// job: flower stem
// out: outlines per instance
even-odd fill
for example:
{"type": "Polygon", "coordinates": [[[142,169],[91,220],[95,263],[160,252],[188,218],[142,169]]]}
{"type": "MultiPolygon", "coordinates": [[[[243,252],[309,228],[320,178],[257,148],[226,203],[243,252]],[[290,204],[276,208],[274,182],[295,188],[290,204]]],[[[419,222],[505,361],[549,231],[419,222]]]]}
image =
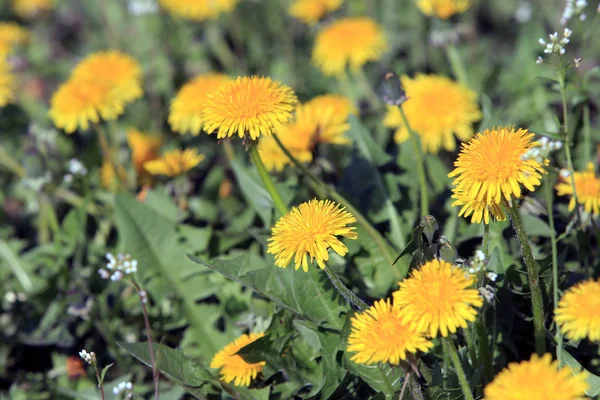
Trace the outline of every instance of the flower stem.
{"type": "Polygon", "coordinates": [[[454,343],[450,337],[446,337],[441,339],[444,347],[448,353],[456,372],[465,400],[474,400],[472,392],[461,363],[454,343]]]}
{"type": "Polygon", "coordinates": [[[382,104],[378,96],[375,92],[371,83],[365,73],[362,67],[354,71],[354,76],[358,82],[367,98],[371,104],[371,108],[377,109],[382,104]]]}
{"type": "Polygon", "coordinates": [[[446,55],[451,66],[451,68],[456,79],[463,85],[468,86],[468,75],[466,71],[465,67],[462,61],[460,54],[455,46],[449,43],[445,48],[446,55]]]}
{"type": "MultiPolygon", "coordinates": [[[[553,304],[555,310],[558,305],[559,298],[558,287],[558,265],[557,244],[553,210],[553,196],[552,185],[548,174],[546,175],[544,184],[546,200],[546,206],[548,210],[548,219],[550,228],[552,255],[552,270],[553,292],[553,304]]],[[[556,323],[556,329],[555,340],[557,344],[556,355],[559,365],[561,368],[562,362],[563,340],[559,325],[556,323]]]]}
{"type": "Polygon", "coordinates": [[[102,379],[99,371],[97,365],[94,365],[95,374],[98,382],[98,386],[100,391],[101,397],[102,400],[105,400],[105,396],[102,379]]]}
{"type": "Polygon", "coordinates": [[[121,172],[122,169],[118,162],[113,155],[113,150],[109,142],[107,132],[101,124],[97,124],[96,129],[98,134],[98,138],[102,153],[104,159],[108,161],[112,167],[117,178],[118,188],[121,189],[125,186],[124,178],[121,172]]]}
{"type": "Polygon", "coordinates": [[[479,352],[479,356],[483,367],[485,383],[491,382],[493,378],[493,368],[492,364],[493,360],[490,351],[488,340],[487,332],[485,326],[485,320],[483,314],[482,315],[475,324],[475,329],[476,329],[479,352]]]}
{"type": "Polygon", "coordinates": [[[468,327],[463,329],[463,331],[465,339],[471,360],[471,365],[475,368],[479,365],[476,347],[475,343],[475,339],[472,331],[469,325],[468,327]]]}
{"type": "Polygon", "coordinates": [[[340,294],[350,303],[357,307],[361,311],[362,311],[368,308],[368,305],[354,294],[350,289],[345,286],[329,265],[326,265],[324,269],[328,277],[333,285],[340,294]]]}
{"type": "Polygon", "coordinates": [[[531,294],[535,339],[535,346],[537,354],[541,356],[545,353],[546,345],[545,338],[544,315],[542,295],[539,283],[539,278],[537,269],[527,235],[515,201],[511,205],[507,205],[506,208],[511,218],[512,224],[521,246],[523,257],[527,272],[531,294]]]}
{"type": "Polygon", "coordinates": [[[402,106],[398,106],[399,110],[406,128],[409,133],[411,141],[413,142],[414,154],[417,160],[417,164],[420,187],[421,215],[429,215],[429,206],[427,185],[423,154],[418,135],[417,133],[413,131],[410,125],[402,106]]]}
{"type": "Polygon", "coordinates": [[[486,257],[486,259],[489,259],[490,254],[489,253],[489,243],[490,229],[490,225],[488,224],[484,224],[484,229],[482,245],[482,250],[486,257]]]}
{"type": "Polygon", "coordinates": [[[136,281],[132,278],[132,283],[139,295],[144,319],[146,333],[150,359],[153,371],[153,378],[155,393],[155,400],[159,400],[159,382],[160,374],[156,363],[153,346],[151,329],[146,305],[144,298],[142,295],[142,290],[136,281]]]}
{"type": "Polygon", "coordinates": [[[223,66],[225,70],[231,74],[237,74],[238,70],[236,66],[237,65],[236,58],[226,41],[223,38],[223,32],[217,22],[212,22],[208,24],[205,32],[207,40],[216,57],[223,66]]]}
{"type": "Polygon", "coordinates": [[[283,216],[287,214],[288,208],[284,202],[276,188],[274,183],[264,165],[258,151],[258,147],[257,143],[253,141],[249,149],[250,155],[258,171],[264,185],[266,189],[270,195],[273,201],[275,207],[280,215],[283,216]]]}

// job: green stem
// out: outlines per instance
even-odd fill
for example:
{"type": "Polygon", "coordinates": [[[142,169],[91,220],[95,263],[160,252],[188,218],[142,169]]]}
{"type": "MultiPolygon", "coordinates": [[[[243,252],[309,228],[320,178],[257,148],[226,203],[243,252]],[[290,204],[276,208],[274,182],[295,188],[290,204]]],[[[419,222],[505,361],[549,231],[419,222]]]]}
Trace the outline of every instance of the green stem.
{"type": "Polygon", "coordinates": [[[380,107],[381,101],[378,96],[375,92],[372,85],[370,81],[366,75],[362,67],[354,71],[354,76],[357,80],[359,85],[361,86],[362,90],[371,104],[372,108],[376,109],[380,107]]]}
{"type": "Polygon", "coordinates": [[[588,102],[583,107],[583,142],[584,146],[583,163],[583,167],[585,168],[590,160],[590,156],[592,153],[591,130],[590,127],[590,107],[588,102]]]}
{"type": "Polygon", "coordinates": [[[275,207],[279,213],[282,217],[287,214],[288,208],[281,197],[274,184],[270,176],[263,163],[258,151],[258,147],[257,142],[253,141],[249,149],[250,155],[258,171],[262,181],[266,189],[270,195],[273,201],[275,207]]]}
{"type": "Polygon", "coordinates": [[[490,254],[489,253],[489,243],[490,229],[490,225],[488,224],[484,224],[484,229],[482,245],[482,250],[486,257],[487,258],[489,258],[490,254]]]}
{"type": "Polygon", "coordinates": [[[358,309],[362,312],[370,307],[366,303],[359,298],[348,288],[344,284],[334,272],[329,265],[326,265],[324,269],[328,277],[333,285],[340,294],[345,298],[347,302],[354,305],[358,309]]]}
{"type": "Polygon", "coordinates": [[[490,354],[487,331],[486,331],[484,315],[482,315],[475,324],[475,329],[476,329],[479,352],[479,356],[483,365],[485,383],[491,382],[493,378],[493,371],[492,358],[490,354]]]}
{"type": "Polygon", "coordinates": [[[345,96],[352,100],[355,105],[357,102],[357,96],[353,86],[345,69],[341,75],[335,75],[338,82],[340,92],[345,96]]]}
{"type": "Polygon", "coordinates": [[[506,208],[511,218],[512,224],[521,246],[523,257],[527,272],[531,294],[534,327],[535,339],[535,346],[537,354],[541,357],[545,352],[546,348],[543,303],[542,294],[540,289],[538,271],[536,265],[526,232],[515,201],[513,201],[511,206],[507,205],[506,208]]]}
{"type": "MultiPolygon", "coordinates": [[[[548,213],[548,218],[550,229],[552,253],[552,270],[553,292],[553,300],[554,310],[558,305],[559,300],[558,285],[558,260],[556,235],[553,211],[553,194],[552,185],[548,174],[546,176],[544,182],[546,201],[548,213]]],[[[563,342],[562,335],[560,331],[560,326],[556,323],[556,329],[555,340],[557,344],[556,355],[560,367],[562,364],[562,360],[563,342]]]]}
{"type": "Polygon", "coordinates": [[[5,147],[0,146],[0,165],[4,166],[9,170],[13,172],[17,177],[22,178],[26,175],[26,169],[21,166],[19,162],[14,159],[4,148],[5,147]]]}
{"type": "Polygon", "coordinates": [[[428,193],[426,177],[423,154],[418,134],[414,131],[412,129],[404,111],[402,106],[398,106],[399,110],[406,128],[409,133],[413,145],[415,158],[417,159],[417,164],[420,188],[421,212],[421,216],[429,215],[429,208],[428,193]]]}
{"type": "Polygon", "coordinates": [[[236,64],[236,58],[229,46],[223,38],[223,32],[217,22],[212,22],[208,24],[205,32],[207,40],[212,50],[223,66],[225,70],[231,74],[237,74],[238,70],[236,64]]]}
{"type": "Polygon", "coordinates": [[[97,124],[96,129],[98,134],[98,138],[102,153],[104,159],[108,161],[111,165],[114,171],[118,184],[118,188],[119,190],[127,186],[125,181],[124,183],[125,178],[121,172],[123,170],[117,159],[114,156],[112,147],[109,142],[107,132],[101,124],[97,124]]]}
{"type": "Polygon", "coordinates": [[[479,363],[477,354],[476,343],[473,333],[470,326],[466,327],[468,328],[463,329],[464,336],[467,344],[467,346],[471,360],[471,364],[474,368],[478,368],[479,363]]]}
{"type": "Polygon", "coordinates": [[[462,61],[460,54],[455,46],[449,43],[445,48],[446,55],[451,66],[453,73],[458,81],[463,85],[468,86],[468,75],[466,71],[465,67],[462,61]]]}
{"type": "Polygon", "coordinates": [[[454,366],[461,387],[465,400],[474,400],[474,398],[463,368],[456,349],[454,343],[450,337],[446,337],[441,339],[444,347],[448,353],[451,360],[454,366]]]}

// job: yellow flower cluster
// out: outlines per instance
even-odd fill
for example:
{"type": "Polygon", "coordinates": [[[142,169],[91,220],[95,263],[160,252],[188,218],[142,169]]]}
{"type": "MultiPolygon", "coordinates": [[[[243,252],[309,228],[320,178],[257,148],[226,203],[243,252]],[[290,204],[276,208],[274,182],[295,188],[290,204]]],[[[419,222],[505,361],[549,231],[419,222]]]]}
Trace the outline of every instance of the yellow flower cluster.
{"type": "MultiPolygon", "coordinates": [[[[583,205],[585,211],[596,216],[600,215],[600,179],[596,175],[593,163],[588,163],[586,171],[578,171],[574,172],[573,178],[575,182],[576,193],[579,204],[583,205]]],[[[570,177],[564,178],[561,177],[561,181],[555,187],[559,196],[570,196],[569,209],[571,211],[575,209],[575,196],[573,196],[573,188],[570,177]]]]}
{"type": "Polygon", "coordinates": [[[26,19],[32,18],[40,14],[48,12],[54,8],[54,0],[12,0],[12,8],[15,13],[21,18],[26,19]]]}
{"type": "Polygon", "coordinates": [[[600,280],[595,280],[591,279],[580,283],[569,289],[564,294],[555,310],[555,320],[561,326],[561,330],[569,339],[576,340],[587,338],[592,341],[600,343],[600,280]]]}
{"type": "Polygon", "coordinates": [[[264,337],[264,333],[251,333],[248,335],[244,334],[232,342],[227,345],[213,357],[209,367],[219,369],[222,380],[227,383],[233,383],[238,386],[249,386],[252,380],[255,379],[262,370],[266,363],[262,362],[250,364],[244,361],[242,357],[236,354],[241,348],[255,341],[260,338],[264,337]]]}
{"type": "Polygon", "coordinates": [[[291,15],[307,24],[314,25],[326,15],[340,8],[343,0],[295,0],[289,10],[290,15],[291,15]]]}
{"type": "Polygon", "coordinates": [[[16,83],[12,68],[7,58],[14,51],[16,47],[24,43],[28,40],[29,36],[28,32],[16,23],[8,22],[0,22],[0,107],[3,107],[13,100],[16,88],[16,83]]]}
{"type": "Polygon", "coordinates": [[[209,19],[215,19],[222,13],[232,12],[239,0],[159,0],[159,4],[166,10],[176,17],[197,21],[203,21],[209,19]]]}
{"type": "Polygon", "coordinates": [[[2,107],[9,103],[13,99],[15,87],[15,83],[14,76],[11,71],[10,67],[8,63],[5,59],[0,57],[0,107],[2,107]]]}
{"type": "Polygon", "coordinates": [[[417,6],[421,11],[424,14],[428,16],[435,16],[441,19],[447,19],[456,14],[463,13],[471,6],[472,0],[417,0],[417,6]]]}

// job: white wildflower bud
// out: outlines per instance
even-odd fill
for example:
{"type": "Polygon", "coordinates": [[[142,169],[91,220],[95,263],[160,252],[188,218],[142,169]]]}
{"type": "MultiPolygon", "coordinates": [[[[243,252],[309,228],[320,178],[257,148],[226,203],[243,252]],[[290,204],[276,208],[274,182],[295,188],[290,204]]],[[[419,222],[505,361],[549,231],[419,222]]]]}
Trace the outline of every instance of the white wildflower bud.
{"type": "Polygon", "coordinates": [[[121,382],[113,388],[113,392],[115,395],[125,399],[131,399],[133,396],[133,384],[130,382],[121,382]]]}
{"type": "Polygon", "coordinates": [[[79,352],[80,357],[86,362],[91,365],[95,365],[97,361],[96,356],[97,355],[93,352],[88,352],[84,349],[79,352]]]}
{"type": "Polygon", "coordinates": [[[568,28],[565,28],[564,31],[563,35],[565,38],[569,38],[571,36],[572,32],[573,31],[568,28]]]}
{"type": "Polygon", "coordinates": [[[493,282],[495,282],[497,279],[498,275],[496,273],[492,272],[488,272],[486,275],[487,278],[493,282]]]}
{"type": "Polygon", "coordinates": [[[110,261],[106,264],[106,268],[110,271],[114,271],[113,275],[111,276],[111,280],[116,281],[120,280],[126,275],[130,275],[137,272],[137,267],[138,263],[137,260],[131,258],[130,254],[123,254],[119,253],[116,257],[109,253],[105,257],[110,261]]]}
{"type": "Polygon", "coordinates": [[[569,170],[565,169],[561,169],[559,173],[560,176],[564,179],[565,179],[569,178],[571,174],[569,170]]]}
{"type": "Polygon", "coordinates": [[[145,290],[141,290],[139,294],[140,295],[140,299],[143,304],[147,304],[148,298],[147,292],[145,290]]]}
{"type": "Polygon", "coordinates": [[[17,299],[15,292],[11,291],[7,291],[5,295],[4,298],[5,301],[10,304],[15,303],[17,299]]]}
{"type": "Polygon", "coordinates": [[[582,59],[580,58],[576,58],[572,61],[574,61],[574,64],[577,69],[580,65],[582,61],[582,59]]]}
{"type": "Polygon", "coordinates": [[[102,268],[98,270],[98,272],[100,275],[102,279],[109,279],[110,277],[110,273],[106,270],[102,268]]]}
{"type": "Polygon", "coordinates": [[[536,64],[542,64],[543,62],[543,60],[541,56],[538,56],[536,60],[536,64]]]}
{"type": "Polygon", "coordinates": [[[547,44],[547,42],[542,38],[541,38],[537,41],[541,44],[539,45],[546,46],[547,44]]]}

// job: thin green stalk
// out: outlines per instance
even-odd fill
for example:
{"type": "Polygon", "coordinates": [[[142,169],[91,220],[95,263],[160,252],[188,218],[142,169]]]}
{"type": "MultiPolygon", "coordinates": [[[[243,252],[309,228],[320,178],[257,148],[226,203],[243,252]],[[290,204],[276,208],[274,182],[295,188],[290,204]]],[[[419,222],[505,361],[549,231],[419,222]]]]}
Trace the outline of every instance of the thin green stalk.
{"type": "Polygon", "coordinates": [[[458,81],[463,85],[468,86],[468,75],[466,71],[465,67],[462,61],[460,54],[455,46],[449,43],[445,48],[446,55],[451,66],[453,73],[458,81]]]}
{"type": "Polygon", "coordinates": [[[415,378],[415,374],[411,374],[407,377],[408,381],[409,390],[412,396],[413,400],[424,400],[420,384],[418,382],[415,378]]]}
{"type": "Polygon", "coordinates": [[[443,342],[442,343],[443,356],[442,365],[442,387],[447,396],[447,399],[450,399],[450,392],[448,389],[448,371],[450,363],[450,358],[449,353],[446,346],[445,346],[443,342]]]}
{"type": "Polygon", "coordinates": [[[381,104],[381,101],[379,97],[375,92],[371,83],[365,73],[362,67],[354,71],[354,76],[357,80],[359,85],[361,86],[362,90],[371,104],[371,106],[375,109],[379,108],[381,104]]]}
{"type": "Polygon", "coordinates": [[[98,138],[102,153],[104,159],[108,161],[111,165],[117,178],[118,188],[121,189],[126,186],[126,182],[124,182],[124,178],[121,173],[122,169],[118,161],[114,156],[112,147],[109,142],[107,132],[101,124],[97,124],[96,127],[98,138]]]}
{"type": "Polygon", "coordinates": [[[589,163],[592,152],[591,132],[590,125],[590,107],[587,102],[583,107],[583,141],[584,147],[583,162],[584,168],[589,163]]]}
{"type": "Polygon", "coordinates": [[[231,74],[237,74],[238,70],[235,56],[226,42],[223,37],[223,32],[217,22],[210,22],[205,31],[207,40],[213,52],[223,66],[225,70],[231,74]]]}
{"type": "Polygon", "coordinates": [[[336,75],[339,87],[340,92],[345,96],[352,100],[353,103],[357,104],[357,96],[353,86],[345,69],[341,75],[336,75]]]}
{"type": "Polygon", "coordinates": [[[420,189],[421,211],[421,216],[429,215],[429,206],[427,185],[423,154],[418,134],[413,131],[407,118],[402,106],[398,106],[399,110],[401,114],[404,124],[410,136],[410,138],[413,144],[415,156],[417,160],[418,175],[419,179],[420,189]]]}
{"type": "Polygon", "coordinates": [[[463,368],[459,358],[457,350],[454,343],[450,337],[446,337],[441,339],[444,347],[448,353],[456,372],[465,400],[474,400],[474,398],[463,368]]]}
{"type": "Polygon", "coordinates": [[[339,293],[345,298],[347,302],[354,305],[361,311],[369,308],[369,306],[352,292],[351,290],[347,288],[331,268],[329,265],[326,265],[324,269],[327,275],[331,282],[339,293]]]}
{"type": "Polygon", "coordinates": [[[464,336],[467,344],[467,348],[471,359],[471,365],[476,369],[479,364],[475,338],[470,326],[466,327],[468,328],[463,329],[464,336]]]}
{"type": "MultiPolygon", "coordinates": [[[[552,186],[549,175],[546,175],[544,179],[544,184],[547,208],[548,210],[548,218],[550,229],[552,253],[552,270],[553,292],[553,304],[555,310],[558,305],[559,298],[558,287],[558,265],[557,244],[553,210],[553,193],[552,186]]],[[[555,340],[557,344],[556,352],[556,356],[559,363],[559,368],[562,364],[562,360],[563,342],[562,335],[560,331],[560,326],[556,323],[556,329],[555,340]]]]}
{"type": "Polygon", "coordinates": [[[257,169],[265,187],[272,199],[275,207],[280,215],[283,216],[287,214],[288,208],[279,194],[270,176],[263,163],[259,153],[258,152],[258,146],[256,142],[253,142],[250,146],[249,152],[252,159],[257,169]]]}
{"type": "Polygon", "coordinates": [[[523,257],[527,272],[531,294],[535,339],[535,346],[537,354],[541,356],[545,353],[546,347],[544,320],[543,300],[541,290],[539,284],[539,279],[537,267],[535,262],[525,229],[515,201],[511,205],[507,205],[506,208],[511,218],[512,224],[521,246],[523,257]]]}
{"type": "Polygon", "coordinates": [[[483,367],[485,383],[491,382],[493,378],[493,367],[492,363],[493,361],[490,352],[487,333],[485,325],[485,320],[483,314],[474,325],[476,330],[479,352],[479,356],[483,367]]]}
{"type": "Polygon", "coordinates": [[[487,258],[489,258],[489,243],[490,229],[490,225],[488,224],[484,224],[484,229],[482,245],[482,250],[486,257],[487,258]]]}
{"type": "Polygon", "coordinates": [[[4,148],[5,147],[0,146],[0,165],[4,165],[10,171],[17,175],[17,177],[22,178],[26,175],[26,169],[21,166],[19,162],[12,157],[4,148]]]}

